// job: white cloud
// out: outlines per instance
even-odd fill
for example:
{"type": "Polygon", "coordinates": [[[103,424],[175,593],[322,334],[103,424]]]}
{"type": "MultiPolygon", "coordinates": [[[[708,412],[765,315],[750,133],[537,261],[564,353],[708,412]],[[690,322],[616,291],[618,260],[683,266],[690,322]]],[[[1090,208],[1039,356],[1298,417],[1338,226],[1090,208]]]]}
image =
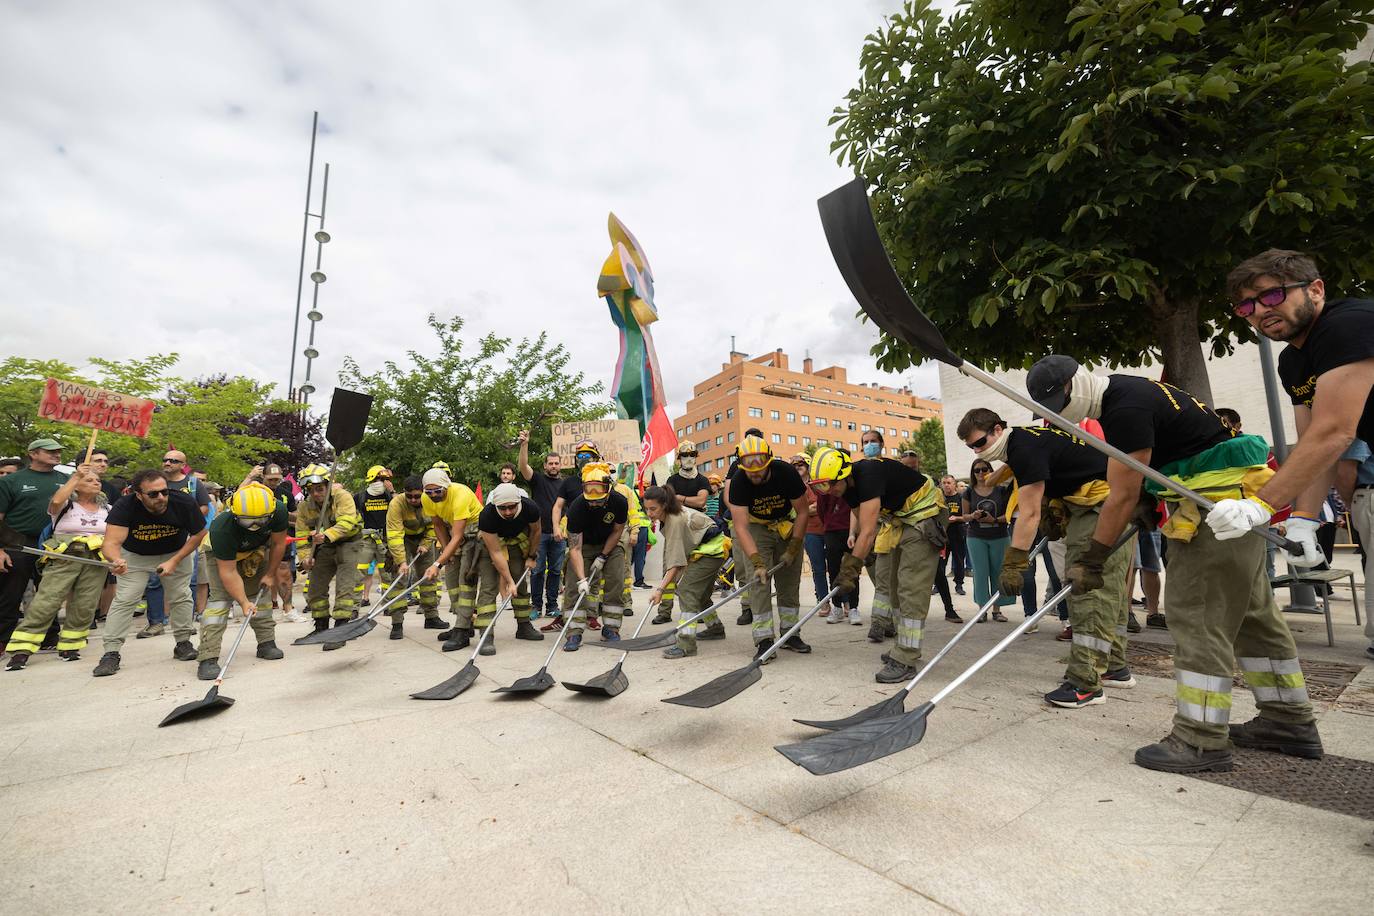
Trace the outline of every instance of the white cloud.
{"type": "Polygon", "coordinates": [[[726,357],[732,333],[744,352],[810,349],[818,364],[846,363],[852,379],[912,383],[921,394],[939,390],[931,367],[893,378],[876,371],[868,354],[874,331],[853,318],[854,305],[832,262],[816,216],[815,199],[849,177],[830,157],[828,115],[856,80],[859,48],[894,2],[882,3],[639,4],[539,3],[10,4],[0,42],[0,141],[8,166],[0,175],[0,265],[7,352],[71,359],[177,350],[185,373],[236,372],[284,384],[288,366],[310,110],[323,113],[317,163],[332,162],[319,349],[315,378],[326,393],[346,353],[369,368],[429,343],[423,319],[429,311],[464,314],[474,336],[489,330],[522,337],[546,330],[573,349],[576,367],[608,383],[617,353],[614,331],[593,284],[607,251],[606,212],[613,209],[644,243],[655,269],[661,321],[653,327],[670,399],[678,406],[726,357]]]}

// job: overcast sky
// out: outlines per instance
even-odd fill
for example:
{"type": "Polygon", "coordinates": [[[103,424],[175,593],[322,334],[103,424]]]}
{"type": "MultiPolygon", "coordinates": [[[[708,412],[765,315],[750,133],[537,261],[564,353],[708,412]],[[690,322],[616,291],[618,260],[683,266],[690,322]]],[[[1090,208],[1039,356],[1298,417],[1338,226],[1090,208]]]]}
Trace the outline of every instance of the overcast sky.
{"type": "Polygon", "coordinates": [[[0,150],[0,303],[5,319],[0,355],[53,356],[83,365],[89,356],[127,357],[177,350],[183,374],[239,373],[286,386],[311,112],[322,112],[317,164],[332,163],[321,309],[315,381],[325,397],[346,354],[370,370],[414,347],[433,351],[424,316],[462,314],[473,336],[492,330],[518,338],[545,330],[571,348],[576,367],[609,385],[617,350],[615,332],[594,283],[608,247],[606,212],[614,210],[643,243],[655,271],[660,319],[653,330],[674,413],[726,357],[732,333],[740,350],[756,355],[781,346],[798,362],[808,347],[819,365],[846,364],[852,380],[912,384],[919,394],[938,394],[933,366],[894,377],[877,372],[868,353],[875,332],[852,317],[856,308],[832,262],[817,218],[815,199],[850,177],[829,154],[828,115],[857,80],[861,42],[899,1],[624,3],[561,2],[485,3],[119,2],[0,0],[0,150]]]}

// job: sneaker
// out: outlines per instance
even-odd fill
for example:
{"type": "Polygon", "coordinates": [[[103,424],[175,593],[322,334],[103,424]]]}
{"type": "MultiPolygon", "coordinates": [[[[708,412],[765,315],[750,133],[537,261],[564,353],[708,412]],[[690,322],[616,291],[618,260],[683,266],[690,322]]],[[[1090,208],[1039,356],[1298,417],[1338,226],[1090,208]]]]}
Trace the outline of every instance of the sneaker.
{"type": "Polygon", "coordinates": [[[569,635],[562,651],[569,652],[574,652],[580,649],[583,637],[581,633],[574,633],[569,635]]]}
{"type": "Polygon", "coordinates": [[[120,653],[116,652],[105,652],[91,674],[95,677],[101,677],[110,676],[114,674],[119,670],[121,658],[120,653]]]}
{"type": "Polygon", "coordinates": [[[1131,688],[1135,686],[1136,681],[1128,667],[1121,667],[1123,668],[1107,671],[1101,678],[1102,684],[1107,687],[1120,688],[1131,688]]]}
{"type": "Polygon", "coordinates": [[[877,643],[882,643],[888,636],[895,635],[895,632],[889,632],[889,628],[885,622],[881,619],[872,619],[867,637],[870,642],[877,643]]]}
{"type": "Polygon", "coordinates": [[[939,595],[939,590],[937,585],[932,585],[932,589],[931,592],[932,596],[939,595]]]}
{"type": "Polygon", "coordinates": [[[1229,772],[1233,767],[1233,756],[1230,750],[1207,750],[1190,745],[1172,734],[1159,742],[1139,749],[1135,752],[1134,763],[1148,769],[1173,773],[1189,773],[1209,771],[1229,772]]]}
{"type": "Polygon", "coordinates": [[[994,622],[1007,623],[1008,620],[1003,613],[995,609],[991,613],[991,617],[994,622]]]}
{"type": "Polygon", "coordinates": [[[519,620],[517,623],[516,639],[534,641],[541,641],[545,639],[544,635],[528,620],[519,620]]]}
{"type": "Polygon", "coordinates": [[[265,660],[279,660],[284,658],[284,653],[281,649],[277,647],[274,640],[269,640],[258,645],[255,653],[257,658],[265,660]]]}
{"type": "Polygon", "coordinates": [[[801,654],[808,654],[812,651],[812,647],[802,640],[799,632],[794,634],[781,644],[783,649],[801,654]]]}
{"type": "MultiPolygon", "coordinates": [[[[773,646],[774,641],[771,637],[756,643],[756,650],[754,655],[754,659],[759,659],[773,646]]],[[[766,664],[773,660],[771,656],[761,663],[766,664]]]]}
{"type": "Polygon", "coordinates": [[[198,653],[194,645],[188,640],[177,641],[174,647],[173,658],[179,660],[196,660],[198,653]]]}
{"type": "Polygon", "coordinates": [[[1081,708],[1086,706],[1100,704],[1105,702],[1104,692],[1100,688],[1094,691],[1083,691],[1066,681],[1059,688],[1044,695],[1044,699],[1050,704],[1062,708],[1081,708]]]}
{"type": "Polygon", "coordinates": [[[966,594],[964,588],[961,584],[956,584],[955,587],[954,592],[956,595],[963,596],[966,594]]]}
{"type": "Polygon", "coordinates": [[[607,625],[602,628],[601,641],[610,643],[619,642],[621,638],[618,628],[607,625]]]}
{"type": "Polygon", "coordinates": [[[703,629],[697,636],[697,640],[724,640],[727,636],[724,624],[718,621],[703,629]]]}
{"type": "Polygon", "coordinates": [[[1277,722],[1257,715],[1248,722],[1229,726],[1229,738],[1237,746],[1277,752],[1293,756],[1321,760],[1324,750],[1315,723],[1294,724],[1277,722]]]}
{"type": "Polygon", "coordinates": [[[287,610],[283,620],[292,623],[306,622],[309,618],[292,608],[287,610]]]}
{"type": "Polygon", "coordinates": [[[1141,607],[1145,607],[1147,602],[1142,598],[1132,598],[1130,602],[1131,606],[1141,607]]]}
{"type": "Polygon", "coordinates": [[[155,637],[161,635],[165,632],[165,624],[158,623],[154,624],[150,623],[136,634],[136,639],[141,639],[155,637]]]}
{"type": "Polygon", "coordinates": [[[826,618],[826,623],[829,625],[845,623],[847,619],[847,611],[841,607],[833,608],[833,613],[826,618]]]}
{"type": "Polygon", "coordinates": [[[1372,644],[1365,649],[1365,654],[1369,657],[1374,658],[1374,643],[1370,643],[1372,644]]]}
{"type": "Polygon", "coordinates": [[[821,608],[817,616],[820,618],[828,618],[831,611],[831,606],[828,601],[823,603],[821,608]]]}
{"type": "Polygon", "coordinates": [[[695,650],[689,651],[685,650],[679,646],[675,645],[664,650],[662,657],[669,659],[679,659],[691,656],[695,656],[697,654],[695,650]]]}
{"type": "Polygon", "coordinates": [[[875,681],[884,684],[900,683],[912,679],[918,672],[919,668],[901,663],[890,658],[884,658],[885,666],[875,674],[875,681]]]}
{"type": "Polygon", "coordinates": [[[949,622],[960,624],[964,622],[962,618],[953,609],[945,611],[944,619],[949,622]]]}
{"type": "Polygon", "coordinates": [[[1056,637],[1055,637],[1057,641],[1071,642],[1073,637],[1072,625],[1066,625],[1056,637]]]}
{"type": "Polygon", "coordinates": [[[1167,621],[1164,614],[1160,613],[1153,613],[1146,616],[1146,626],[1150,628],[1164,629],[1168,629],[1167,621]]]}
{"type": "Polygon", "coordinates": [[[59,650],[57,654],[59,659],[66,661],[76,661],[80,659],[80,654],[79,650],[69,649],[71,650],[59,650]]]}
{"type": "Polygon", "coordinates": [[[1133,634],[1141,632],[1142,627],[1133,610],[1128,613],[1127,630],[1128,633],[1133,634]]]}
{"type": "Polygon", "coordinates": [[[372,604],[369,598],[363,598],[360,602],[360,607],[368,607],[372,604]]]}
{"type": "Polygon", "coordinates": [[[211,681],[217,678],[220,668],[218,658],[211,658],[199,661],[197,672],[197,679],[204,681],[211,681]]]}
{"type": "Polygon", "coordinates": [[[423,629],[432,629],[443,630],[447,627],[446,623],[441,617],[425,617],[423,629]]]}
{"type": "Polygon", "coordinates": [[[590,615],[585,623],[588,630],[596,631],[601,629],[602,625],[598,617],[594,615],[590,615]]]}
{"type": "Polygon", "coordinates": [[[848,611],[848,617],[849,623],[853,626],[861,626],[862,624],[860,613],[856,607],[850,607],[848,611]]]}
{"type": "Polygon", "coordinates": [[[561,614],[555,614],[549,618],[549,621],[543,626],[539,628],[541,632],[553,632],[561,629],[563,625],[561,614]]]}
{"type": "Polygon", "coordinates": [[[1039,622],[1037,621],[1029,626],[1024,630],[1022,635],[1030,635],[1039,632],[1039,622]]]}
{"type": "Polygon", "coordinates": [[[748,609],[745,609],[736,620],[736,624],[742,626],[751,625],[753,621],[752,611],[748,609]]]}
{"type": "Polygon", "coordinates": [[[6,666],[6,670],[11,671],[23,670],[30,656],[30,653],[22,652],[14,652],[11,656],[6,666]]]}
{"type": "Polygon", "coordinates": [[[645,590],[649,590],[653,588],[645,582],[641,580],[633,582],[633,588],[638,589],[645,590]]]}

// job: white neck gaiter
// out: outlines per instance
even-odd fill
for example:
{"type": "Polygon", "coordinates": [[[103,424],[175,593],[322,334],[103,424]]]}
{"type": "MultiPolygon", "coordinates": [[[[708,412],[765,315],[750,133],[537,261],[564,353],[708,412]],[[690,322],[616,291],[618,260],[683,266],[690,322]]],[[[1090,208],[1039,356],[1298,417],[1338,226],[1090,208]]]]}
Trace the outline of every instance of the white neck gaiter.
{"type": "Polygon", "coordinates": [[[994,440],[990,440],[989,446],[982,452],[978,454],[978,458],[993,462],[1005,462],[1005,458],[1009,439],[1010,429],[1004,428],[1002,433],[994,440]]]}
{"type": "Polygon", "coordinates": [[[1100,418],[1102,409],[1102,401],[1108,386],[1110,379],[1093,375],[1086,368],[1080,367],[1070,382],[1069,400],[1061,412],[1061,416],[1076,424],[1088,418],[1100,418]]]}

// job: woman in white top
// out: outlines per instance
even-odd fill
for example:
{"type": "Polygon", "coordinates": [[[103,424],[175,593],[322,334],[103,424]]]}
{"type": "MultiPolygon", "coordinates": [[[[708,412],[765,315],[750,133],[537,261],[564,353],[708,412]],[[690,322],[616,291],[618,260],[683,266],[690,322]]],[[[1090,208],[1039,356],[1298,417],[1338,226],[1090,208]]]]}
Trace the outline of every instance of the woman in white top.
{"type": "MultiPolygon", "coordinates": [[[[67,661],[79,660],[79,649],[84,648],[107,576],[106,568],[89,564],[53,558],[41,560],[43,573],[40,585],[22,621],[14,631],[7,648],[11,655],[6,671],[22,670],[32,654],[38,651],[44,637],[64,602],[68,603],[68,612],[59,634],[58,656],[67,661]]],[[[109,507],[104,498],[99,478],[84,463],[54,495],[48,507],[53,523],[51,536],[43,545],[44,549],[86,559],[104,559],[100,555],[109,507]]]]}

